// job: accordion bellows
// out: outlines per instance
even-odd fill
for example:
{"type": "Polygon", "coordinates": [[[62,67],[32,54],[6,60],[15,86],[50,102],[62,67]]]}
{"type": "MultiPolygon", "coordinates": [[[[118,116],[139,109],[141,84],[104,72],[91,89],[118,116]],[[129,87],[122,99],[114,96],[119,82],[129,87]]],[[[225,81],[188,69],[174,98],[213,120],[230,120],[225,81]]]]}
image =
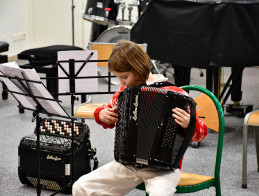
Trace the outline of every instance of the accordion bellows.
{"type": "Polygon", "coordinates": [[[178,93],[154,87],[143,86],[141,87],[135,87],[127,88],[119,94],[117,110],[119,116],[115,131],[115,135],[114,156],[116,161],[128,165],[133,165],[138,167],[147,166],[171,170],[178,168],[183,155],[188,147],[194,131],[196,122],[196,104],[191,97],[178,93]],[[172,109],[178,107],[186,110],[187,106],[190,106],[191,112],[191,120],[187,130],[183,130],[183,128],[177,124],[176,124],[172,115],[172,109]]]}

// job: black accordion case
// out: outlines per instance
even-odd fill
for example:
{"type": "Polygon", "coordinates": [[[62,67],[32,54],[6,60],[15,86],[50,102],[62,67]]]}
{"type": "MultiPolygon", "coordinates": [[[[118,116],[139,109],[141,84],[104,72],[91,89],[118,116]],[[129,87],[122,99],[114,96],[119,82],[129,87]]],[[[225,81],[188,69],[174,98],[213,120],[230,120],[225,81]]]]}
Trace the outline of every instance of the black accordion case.
{"type": "Polygon", "coordinates": [[[141,167],[146,166],[169,170],[173,170],[179,167],[180,162],[190,142],[195,129],[196,121],[196,104],[191,97],[178,93],[154,87],[143,86],[141,87],[135,87],[127,88],[119,94],[117,110],[119,116],[115,131],[115,135],[114,154],[115,160],[126,165],[133,165],[137,167],[141,167]],[[191,114],[191,118],[189,126],[187,130],[185,130],[175,122],[172,113],[172,109],[176,107],[186,110],[187,106],[190,106],[191,114]]]}
{"type": "MultiPolygon", "coordinates": [[[[40,154],[41,176],[40,181],[42,185],[42,188],[57,191],[66,186],[71,180],[71,169],[72,159],[71,155],[72,151],[71,149],[72,145],[71,134],[71,121],[58,120],[45,118],[41,120],[40,133],[40,154]]],[[[98,162],[95,156],[96,150],[92,148],[89,138],[89,129],[87,125],[79,122],[74,122],[74,180],[76,180],[83,175],[89,173],[92,169],[91,164],[91,160],[94,160],[94,168],[97,168],[98,162]]],[[[23,137],[20,142],[18,149],[19,160],[18,173],[21,183],[31,186],[37,186],[37,138],[35,133],[31,134],[31,135],[23,137]]],[[[62,192],[71,193],[71,187],[62,190],[62,192]]]]}

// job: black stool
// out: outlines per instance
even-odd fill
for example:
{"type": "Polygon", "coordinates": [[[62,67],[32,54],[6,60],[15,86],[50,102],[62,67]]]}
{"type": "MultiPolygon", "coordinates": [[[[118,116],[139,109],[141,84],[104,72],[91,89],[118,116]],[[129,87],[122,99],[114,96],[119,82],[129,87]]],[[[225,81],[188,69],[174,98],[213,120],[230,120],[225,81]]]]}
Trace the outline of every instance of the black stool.
{"type": "Polygon", "coordinates": [[[49,91],[53,96],[56,99],[58,99],[58,79],[52,77],[58,77],[57,53],[58,51],[79,50],[83,50],[82,48],[74,46],[62,45],[53,45],[51,46],[43,47],[31,49],[26,50],[18,54],[18,59],[27,60],[29,61],[29,63],[24,65],[20,65],[21,68],[33,68],[39,73],[45,73],[46,75],[46,86],[49,91]]]}
{"type": "MultiPolygon", "coordinates": [[[[9,44],[5,42],[1,41],[0,42],[0,53],[8,51],[9,49],[9,44]]],[[[2,99],[4,100],[8,99],[8,93],[6,85],[3,82],[3,86],[2,99]]],[[[8,62],[8,56],[6,55],[2,55],[0,54],[0,63],[4,63],[8,62]]]]}

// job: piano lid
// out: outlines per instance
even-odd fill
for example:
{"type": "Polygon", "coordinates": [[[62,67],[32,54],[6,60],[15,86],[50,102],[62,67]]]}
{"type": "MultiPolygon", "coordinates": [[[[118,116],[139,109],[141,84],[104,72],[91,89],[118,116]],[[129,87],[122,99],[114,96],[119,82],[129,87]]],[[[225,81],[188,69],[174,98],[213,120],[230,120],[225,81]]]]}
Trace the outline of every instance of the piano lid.
{"type": "Polygon", "coordinates": [[[224,66],[259,66],[259,0],[255,1],[235,1],[225,0],[220,3],[217,1],[201,0],[197,1],[163,0],[151,0],[136,24],[132,27],[131,34],[131,40],[138,43],[148,43],[147,52],[151,58],[162,61],[172,63],[173,65],[205,68],[209,65],[224,66]],[[241,4],[236,2],[244,2],[241,4]]]}

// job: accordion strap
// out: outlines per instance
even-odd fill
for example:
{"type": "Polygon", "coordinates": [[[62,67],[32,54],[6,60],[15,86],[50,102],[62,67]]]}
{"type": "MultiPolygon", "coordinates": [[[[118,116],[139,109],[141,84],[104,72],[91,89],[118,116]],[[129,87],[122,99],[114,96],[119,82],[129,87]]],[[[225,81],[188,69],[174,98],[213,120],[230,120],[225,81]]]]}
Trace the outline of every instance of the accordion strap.
{"type": "Polygon", "coordinates": [[[147,86],[151,87],[155,87],[159,88],[167,86],[176,86],[172,83],[167,81],[165,82],[157,82],[153,84],[147,86]]]}
{"type": "MultiPolygon", "coordinates": [[[[187,134],[186,132],[185,139],[183,140],[191,141],[191,139],[193,135],[196,125],[196,103],[193,99],[191,102],[190,111],[191,109],[190,117],[190,121],[189,125],[187,129],[187,134]]],[[[175,161],[174,168],[179,168],[179,165],[182,158],[185,152],[189,145],[189,142],[183,142],[183,144],[180,149],[175,161]]]]}

